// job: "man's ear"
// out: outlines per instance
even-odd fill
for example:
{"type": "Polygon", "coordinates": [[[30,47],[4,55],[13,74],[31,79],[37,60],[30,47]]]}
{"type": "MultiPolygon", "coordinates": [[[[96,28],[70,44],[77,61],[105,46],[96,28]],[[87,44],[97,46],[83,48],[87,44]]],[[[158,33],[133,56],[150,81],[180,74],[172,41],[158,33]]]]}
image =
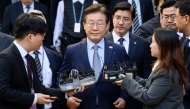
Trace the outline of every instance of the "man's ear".
{"type": "Polygon", "coordinates": [[[33,34],[28,34],[25,38],[29,41],[31,42],[33,39],[33,34]]]}
{"type": "Polygon", "coordinates": [[[184,16],[185,20],[185,24],[186,24],[190,23],[190,16],[186,15],[184,16]]]}
{"type": "Polygon", "coordinates": [[[85,24],[87,23],[83,22],[83,26],[85,31],[86,29],[86,25],[85,24]]]}

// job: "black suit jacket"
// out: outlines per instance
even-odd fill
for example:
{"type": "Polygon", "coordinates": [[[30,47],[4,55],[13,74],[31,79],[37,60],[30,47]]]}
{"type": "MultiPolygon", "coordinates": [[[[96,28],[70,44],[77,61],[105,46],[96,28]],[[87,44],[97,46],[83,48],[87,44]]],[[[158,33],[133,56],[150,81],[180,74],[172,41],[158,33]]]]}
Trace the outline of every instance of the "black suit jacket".
{"type": "MultiPolygon", "coordinates": [[[[12,45],[2,52],[0,54],[0,79],[0,108],[3,109],[26,109],[30,108],[33,102],[34,98],[34,94],[31,94],[31,91],[29,85],[27,74],[24,62],[18,49],[15,45],[16,44],[12,44],[12,45]]],[[[49,89],[41,87],[40,81],[39,81],[37,73],[36,66],[35,62],[31,56],[32,65],[33,79],[33,86],[36,94],[37,93],[42,93],[47,94],[51,96],[58,96],[61,102],[65,103],[65,98],[64,100],[65,95],[60,90],[56,89],[49,89]]],[[[36,104],[38,109],[43,109],[43,105],[36,104]]]]}
{"type": "Polygon", "coordinates": [[[160,16],[158,15],[148,21],[141,25],[139,29],[140,31],[140,36],[144,38],[148,38],[149,36],[153,35],[154,29],[160,27],[161,27],[160,20],[160,16]]]}
{"type": "MultiPolygon", "coordinates": [[[[14,23],[16,19],[19,15],[23,13],[23,7],[21,2],[19,2],[21,1],[17,2],[8,6],[6,9],[4,13],[2,25],[2,30],[0,30],[4,33],[14,35],[14,23]]],[[[34,9],[37,10],[43,11],[42,12],[46,19],[48,27],[48,30],[45,37],[44,42],[43,44],[47,47],[50,48],[50,45],[52,45],[52,41],[53,39],[52,34],[53,34],[50,30],[49,28],[51,28],[50,25],[49,16],[49,12],[47,6],[44,5],[38,2],[35,2],[34,0],[34,9]]]]}
{"type": "MultiPolygon", "coordinates": [[[[183,52],[184,52],[185,62],[186,67],[187,67],[188,73],[189,85],[190,83],[190,51],[188,48],[186,51],[184,50],[186,42],[187,42],[187,40],[186,36],[183,36],[180,41],[183,52]]],[[[186,88],[185,89],[186,95],[185,95],[183,100],[183,104],[185,108],[185,109],[189,109],[190,105],[190,85],[186,88]]]]}
{"type": "Polygon", "coordinates": [[[0,32],[0,52],[4,50],[5,49],[10,46],[14,39],[14,37],[0,32]]]}
{"type": "MultiPolygon", "coordinates": [[[[129,44],[128,55],[131,61],[132,62],[136,62],[137,67],[138,71],[138,75],[143,78],[148,78],[149,75],[151,71],[151,65],[150,67],[151,62],[151,58],[149,45],[147,41],[144,39],[140,37],[133,34],[129,33],[129,44]]],[[[129,101],[131,102],[125,102],[127,103],[127,107],[125,108],[130,109],[141,109],[143,104],[140,102],[136,100],[131,97],[129,101]]],[[[113,36],[111,31],[106,37],[105,35],[105,39],[112,41],[113,41],[113,36]]]]}
{"type": "Polygon", "coordinates": [[[9,6],[7,5],[11,4],[11,0],[0,0],[0,25],[2,22],[3,16],[6,6],[9,6]]]}
{"type": "Polygon", "coordinates": [[[59,1],[62,1],[60,0],[50,0],[50,19],[51,25],[52,29],[51,27],[52,31],[54,31],[55,24],[55,20],[56,18],[58,5],[59,1]]]}
{"type": "MultiPolygon", "coordinates": [[[[139,0],[140,2],[140,7],[142,19],[142,23],[143,23],[154,17],[153,7],[152,2],[151,0],[139,0]]],[[[115,5],[119,2],[124,1],[129,1],[127,0],[110,0],[109,7],[109,12],[112,13],[110,17],[110,22],[111,20],[110,25],[110,30],[111,32],[113,28],[112,17],[113,12],[112,12],[115,5]]]]}

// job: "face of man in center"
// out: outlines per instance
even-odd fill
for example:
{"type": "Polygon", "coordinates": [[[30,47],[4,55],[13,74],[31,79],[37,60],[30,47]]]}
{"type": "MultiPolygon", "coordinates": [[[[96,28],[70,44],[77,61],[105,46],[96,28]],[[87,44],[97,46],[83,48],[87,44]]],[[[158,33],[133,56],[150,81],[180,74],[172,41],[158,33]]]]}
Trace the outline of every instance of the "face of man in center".
{"type": "Polygon", "coordinates": [[[121,10],[117,10],[114,14],[113,16],[113,20],[114,32],[121,37],[122,37],[128,32],[131,27],[133,23],[132,15],[130,11],[123,10],[125,11],[121,10]]]}
{"type": "Polygon", "coordinates": [[[86,16],[86,22],[83,22],[84,28],[86,32],[88,39],[95,43],[96,44],[104,37],[106,29],[107,24],[106,23],[106,19],[105,15],[99,12],[94,12],[96,13],[91,13],[86,16]]]}

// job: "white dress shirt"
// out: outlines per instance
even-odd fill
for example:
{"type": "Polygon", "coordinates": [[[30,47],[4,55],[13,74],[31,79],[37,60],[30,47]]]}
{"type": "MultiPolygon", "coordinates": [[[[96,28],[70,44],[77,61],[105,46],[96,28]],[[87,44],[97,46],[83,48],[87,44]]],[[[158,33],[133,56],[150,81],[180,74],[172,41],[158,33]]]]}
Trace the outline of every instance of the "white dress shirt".
{"type": "MultiPolygon", "coordinates": [[[[91,68],[93,68],[93,61],[94,49],[92,48],[95,44],[91,41],[87,38],[87,49],[88,57],[91,68]]],[[[104,38],[102,38],[100,42],[97,44],[96,45],[100,46],[99,47],[98,50],[98,54],[100,58],[101,64],[102,67],[104,62],[104,57],[105,45],[104,38]]]]}
{"type": "MultiPolygon", "coordinates": [[[[29,9],[26,8],[27,6],[23,4],[22,3],[23,8],[23,12],[26,13],[27,13],[27,10],[29,9]]],[[[34,1],[30,6],[30,8],[28,12],[31,10],[34,10],[34,1]]]]}
{"type": "MultiPolygon", "coordinates": [[[[61,36],[61,33],[63,28],[64,22],[63,23],[64,19],[63,21],[64,17],[64,0],[63,0],[59,2],[57,10],[57,14],[55,24],[54,34],[53,39],[53,45],[57,48],[55,49],[60,50],[61,40],[60,42],[59,36],[61,36]]],[[[84,2],[84,0],[72,0],[73,2],[74,3],[78,1],[81,2],[82,5],[84,2]]],[[[93,4],[97,4],[97,1],[93,1],[93,4]]]]}
{"type": "MultiPolygon", "coordinates": [[[[20,53],[25,65],[26,71],[28,74],[27,65],[27,61],[25,57],[28,53],[27,52],[26,50],[15,41],[13,42],[18,49],[20,53]]],[[[38,103],[37,102],[37,96],[38,95],[34,94],[35,95],[33,103],[34,104],[38,103]]],[[[33,78],[33,75],[32,76],[33,78]]]]}
{"type": "MultiPolygon", "coordinates": [[[[123,41],[123,46],[124,46],[127,53],[128,53],[129,43],[129,32],[127,32],[122,38],[126,39],[123,41]]],[[[114,31],[112,31],[113,39],[114,43],[120,44],[120,42],[118,41],[121,37],[117,35],[114,31]]]]}
{"type": "MultiPolygon", "coordinates": [[[[38,56],[41,64],[42,70],[43,81],[43,85],[47,88],[50,88],[52,84],[52,69],[51,71],[49,60],[45,51],[42,45],[39,50],[38,49],[39,53],[38,56]]],[[[47,105],[45,105],[45,109],[48,109],[52,107],[52,104],[51,103],[47,105]]],[[[35,60],[35,55],[33,51],[29,53],[35,60]]]]}

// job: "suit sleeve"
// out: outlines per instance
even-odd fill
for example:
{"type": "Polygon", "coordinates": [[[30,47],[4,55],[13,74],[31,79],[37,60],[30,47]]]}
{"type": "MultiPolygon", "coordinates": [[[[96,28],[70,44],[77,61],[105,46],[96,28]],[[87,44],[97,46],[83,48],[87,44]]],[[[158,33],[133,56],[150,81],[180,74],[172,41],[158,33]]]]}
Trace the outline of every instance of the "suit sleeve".
{"type": "Polygon", "coordinates": [[[154,79],[152,83],[149,82],[151,81],[146,81],[146,85],[150,85],[149,89],[147,89],[138,83],[134,80],[129,77],[126,76],[123,81],[121,87],[123,90],[127,91],[129,95],[130,95],[134,98],[142,102],[147,105],[154,105],[160,102],[161,99],[165,97],[165,96],[171,88],[172,86],[172,79],[167,77],[167,76],[162,75],[164,76],[160,76],[154,79]]]}
{"type": "Polygon", "coordinates": [[[1,32],[8,34],[12,33],[11,32],[11,22],[10,15],[9,11],[10,13],[9,7],[7,7],[4,13],[3,18],[2,25],[1,32]]]}
{"type": "Polygon", "coordinates": [[[6,55],[1,54],[0,57],[0,67],[1,65],[0,70],[0,101],[10,102],[10,103],[19,105],[26,108],[30,108],[33,102],[34,98],[34,94],[22,92],[20,92],[11,88],[11,79],[13,78],[12,76],[14,65],[12,62],[12,60],[6,55]]]}

